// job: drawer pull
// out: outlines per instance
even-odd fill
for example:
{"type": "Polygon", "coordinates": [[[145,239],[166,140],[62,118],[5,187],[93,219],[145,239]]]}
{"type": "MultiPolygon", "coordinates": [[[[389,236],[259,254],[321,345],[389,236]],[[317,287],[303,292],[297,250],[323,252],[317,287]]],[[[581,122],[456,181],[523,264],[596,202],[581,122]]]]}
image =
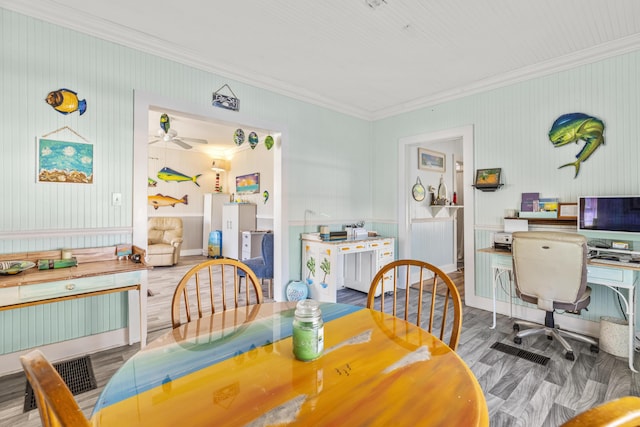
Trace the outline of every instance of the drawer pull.
{"type": "Polygon", "coordinates": [[[76,284],[70,283],[72,284],[68,284],[64,287],[68,290],[74,290],[76,286],[74,285],[76,284]]]}

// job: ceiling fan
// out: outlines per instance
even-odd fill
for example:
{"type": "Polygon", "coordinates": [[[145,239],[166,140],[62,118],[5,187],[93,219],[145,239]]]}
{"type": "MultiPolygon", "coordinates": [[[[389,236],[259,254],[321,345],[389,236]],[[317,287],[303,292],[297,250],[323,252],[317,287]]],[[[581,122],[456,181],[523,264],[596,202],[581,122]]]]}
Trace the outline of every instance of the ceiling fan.
{"type": "Polygon", "coordinates": [[[156,139],[149,141],[149,145],[159,141],[172,142],[186,150],[192,149],[192,146],[185,141],[204,144],[208,144],[208,141],[204,139],[183,137],[179,137],[177,131],[170,128],[170,117],[166,114],[162,114],[160,118],[160,127],[155,135],[150,135],[151,137],[156,139]]]}

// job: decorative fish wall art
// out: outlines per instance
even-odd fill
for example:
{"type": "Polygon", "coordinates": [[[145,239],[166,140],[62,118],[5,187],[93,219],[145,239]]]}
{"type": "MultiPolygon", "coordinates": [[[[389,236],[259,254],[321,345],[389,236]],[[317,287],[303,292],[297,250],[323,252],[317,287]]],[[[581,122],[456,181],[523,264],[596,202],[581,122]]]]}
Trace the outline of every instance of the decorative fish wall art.
{"type": "Polygon", "coordinates": [[[156,187],[157,185],[157,181],[153,180],[152,178],[148,177],[148,187],[156,187]]]}
{"type": "Polygon", "coordinates": [[[163,113],[160,118],[160,126],[162,130],[166,133],[169,131],[170,127],[170,121],[169,116],[165,113],[163,113]]]}
{"type": "Polygon", "coordinates": [[[257,132],[250,132],[248,139],[249,144],[252,150],[258,145],[259,139],[257,134],[255,133],[257,132]]]}
{"type": "Polygon", "coordinates": [[[45,100],[50,106],[60,113],[66,115],[78,111],[80,115],[84,114],[87,107],[86,99],[79,100],[76,92],[64,88],[55,91],[49,92],[45,100]]]}
{"type": "Polygon", "coordinates": [[[175,207],[176,204],[181,203],[188,205],[188,195],[184,195],[181,199],[177,199],[170,196],[166,196],[159,193],[155,195],[148,195],[148,204],[153,206],[156,211],[159,207],[163,207],[170,206],[175,207]]]}
{"type": "Polygon", "coordinates": [[[203,174],[198,174],[191,177],[176,171],[172,169],[167,167],[163,167],[157,174],[158,178],[167,182],[172,182],[170,181],[178,182],[191,181],[200,188],[200,186],[196,180],[203,174]]]}
{"type": "Polygon", "coordinates": [[[269,192],[266,190],[264,190],[263,193],[264,204],[266,204],[269,198],[269,192]]]}
{"type": "Polygon", "coordinates": [[[272,136],[270,135],[269,135],[265,138],[264,142],[267,149],[268,150],[269,150],[273,147],[274,143],[274,140],[272,136]]]}
{"type": "Polygon", "coordinates": [[[568,166],[574,166],[575,170],[574,180],[579,174],[581,162],[586,161],[596,150],[600,145],[604,145],[604,123],[598,118],[582,113],[571,113],[563,115],[556,119],[549,132],[549,139],[556,148],[574,142],[577,144],[580,139],[586,143],[576,156],[577,160],[560,166],[559,169],[568,166]]]}

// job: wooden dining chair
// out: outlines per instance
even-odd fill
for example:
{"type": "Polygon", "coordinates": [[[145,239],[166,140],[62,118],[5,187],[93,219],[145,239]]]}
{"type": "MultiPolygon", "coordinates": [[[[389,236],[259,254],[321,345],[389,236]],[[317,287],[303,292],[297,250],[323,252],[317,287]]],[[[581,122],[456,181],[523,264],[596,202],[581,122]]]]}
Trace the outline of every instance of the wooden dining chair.
{"type": "Polygon", "coordinates": [[[33,390],[43,427],[90,426],[89,422],[74,399],[73,395],[57,371],[40,350],[33,350],[19,358],[27,378],[33,390]]]}
{"type": "Polygon", "coordinates": [[[607,427],[636,427],[640,425],[640,397],[634,396],[628,396],[610,401],[590,409],[577,415],[562,425],[561,427],[578,427],[582,426],[607,427]]]}
{"type": "Polygon", "coordinates": [[[462,304],[460,295],[452,279],[445,273],[437,267],[426,262],[418,260],[405,259],[394,261],[386,265],[374,276],[368,293],[367,304],[368,308],[390,313],[398,317],[403,317],[405,321],[411,322],[437,336],[444,341],[448,334],[448,346],[455,351],[458,345],[462,321],[462,304]],[[450,304],[453,308],[452,320],[448,318],[450,304]],[[422,321],[423,311],[427,317],[422,321]],[[436,330],[433,329],[436,322],[436,330]]]}
{"type": "Polygon", "coordinates": [[[206,315],[232,308],[263,303],[263,295],[259,280],[251,269],[243,263],[234,259],[222,258],[205,261],[191,268],[183,277],[175,289],[172,302],[172,324],[173,328],[180,326],[185,318],[188,323],[192,318],[192,312],[201,318],[206,315]],[[239,272],[243,272],[246,279],[247,284],[244,288],[244,292],[240,292],[239,272]],[[181,308],[183,304],[185,317],[181,317],[181,308]]]}

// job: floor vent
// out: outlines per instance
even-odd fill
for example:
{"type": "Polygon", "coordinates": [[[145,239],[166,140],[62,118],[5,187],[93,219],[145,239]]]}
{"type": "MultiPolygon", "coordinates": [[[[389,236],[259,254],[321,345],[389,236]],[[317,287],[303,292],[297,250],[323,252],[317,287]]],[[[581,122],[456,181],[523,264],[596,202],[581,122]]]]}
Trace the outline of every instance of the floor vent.
{"type": "MultiPolygon", "coordinates": [[[[75,395],[98,388],[89,356],[84,356],[76,359],[54,363],[53,365],[69,388],[74,396],[75,395]]],[[[24,412],[37,408],[36,400],[30,383],[27,380],[25,395],[24,408],[24,412]]]]}
{"type": "Polygon", "coordinates": [[[496,342],[490,347],[497,350],[517,357],[522,358],[541,365],[546,366],[550,359],[549,357],[544,356],[524,350],[512,346],[497,342],[496,342]]]}

